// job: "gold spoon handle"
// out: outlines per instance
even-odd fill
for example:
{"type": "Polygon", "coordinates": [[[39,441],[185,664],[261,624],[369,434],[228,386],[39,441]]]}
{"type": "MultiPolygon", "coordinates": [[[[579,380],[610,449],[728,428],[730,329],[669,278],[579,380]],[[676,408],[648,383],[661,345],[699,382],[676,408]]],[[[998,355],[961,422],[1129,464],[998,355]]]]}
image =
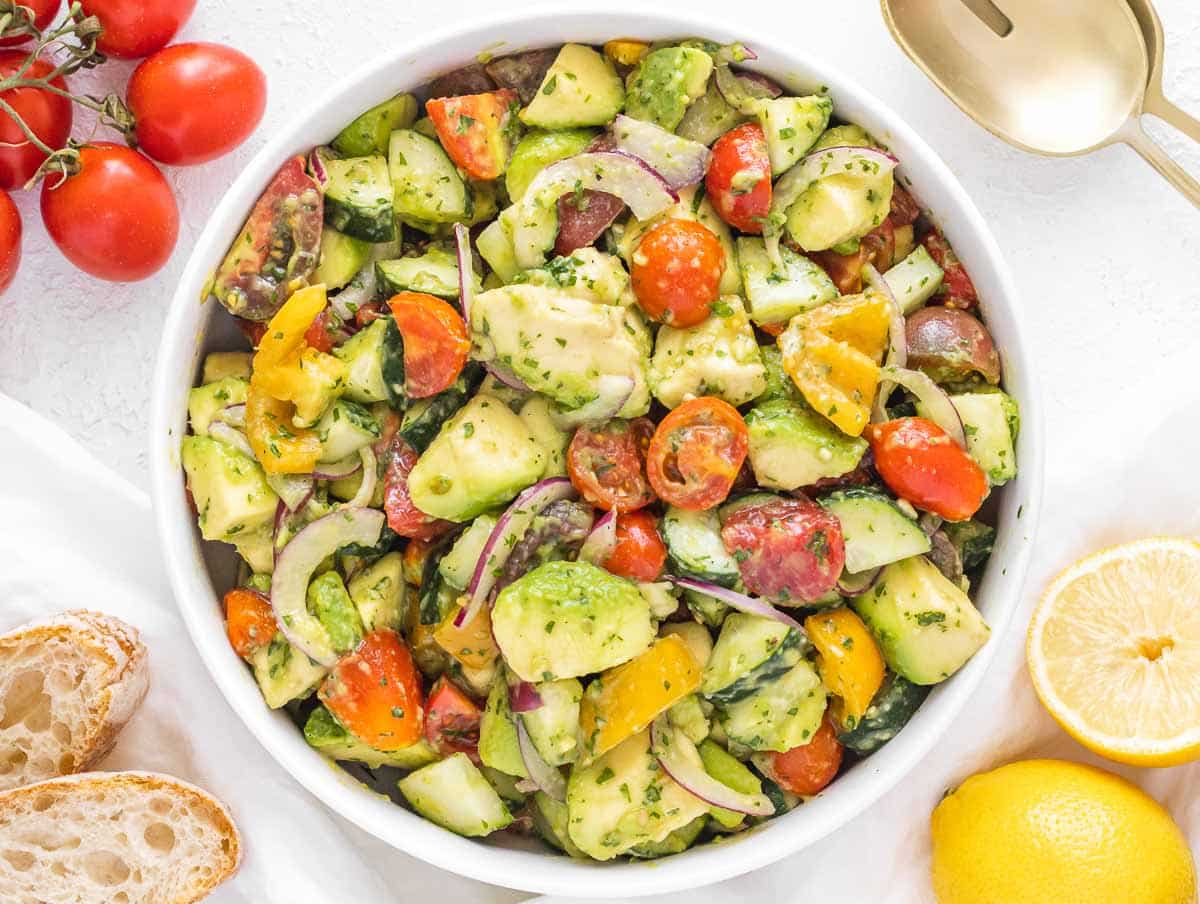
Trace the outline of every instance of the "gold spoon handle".
{"type": "Polygon", "coordinates": [[[1148,91],[1145,98],[1144,111],[1165,121],[1195,141],[1200,142],[1200,121],[1175,105],[1158,91],[1148,91]]]}
{"type": "Polygon", "coordinates": [[[1143,129],[1139,119],[1131,119],[1120,138],[1136,151],[1161,175],[1196,206],[1200,209],[1200,183],[1189,174],[1164,151],[1143,129]]]}

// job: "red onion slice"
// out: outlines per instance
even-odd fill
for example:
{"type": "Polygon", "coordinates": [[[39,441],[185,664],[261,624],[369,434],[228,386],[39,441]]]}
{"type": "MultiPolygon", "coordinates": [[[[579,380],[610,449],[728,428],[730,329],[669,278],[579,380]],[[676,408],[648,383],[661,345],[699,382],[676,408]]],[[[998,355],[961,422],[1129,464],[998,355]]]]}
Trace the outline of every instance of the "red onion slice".
{"type": "Polygon", "coordinates": [[[519,494],[500,518],[484,546],[467,589],[470,598],[467,606],[460,608],[454,623],[457,628],[471,622],[485,604],[508,557],[516,543],[529,527],[535,516],[551,503],[574,496],[576,492],[570,481],[564,477],[554,477],[540,481],[519,494]]]}
{"type": "Polygon", "coordinates": [[[774,815],[776,809],[767,796],[761,793],[742,793],[726,785],[707,773],[695,744],[686,735],[673,729],[665,715],[659,715],[651,725],[652,751],[664,771],[678,784],[690,793],[709,805],[753,816],[766,817],[774,815]]]}
{"type": "Polygon", "coordinates": [[[516,718],[519,748],[521,757],[531,780],[545,793],[556,801],[566,802],[566,781],[559,770],[545,762],[534,746],[521,717],[516,718]]]}
{"type": "Polygon", "coordinates": [[[807,636],[801,623],[778,609],[763,599],[753,598],[733,590],[709,583],[692,579],[664,575],[664,579],[680,587],[693,590],[713,597],[740,611],[757,615],[777,621],[807,636]]]}
{"type": "Polygon", "coordinates": [[[313,477],[322,480],[338,480],[355,474],[362,466],[362,457],[356,453],[336,462],[326,463],[319,463],[314,467],[313,477]]]}
{"type": "Polygon", "coordinates": [[[314,479],[307,475],[267,474],[265,479],[278,496],[289,513],[294,513],[300,510],[312,497],[314,490],[314,479]]]}
{"type": "Polygon", "coordinates": [[[485,369],[498,381],[504,385],[512,389],[523,392],[534,392],[531,388],[517,377],[503,365],[493,361],[489,361],[484,364],[485,369]]]}
{"type": "Polygon", "coordinates": [[[543,707],[543,701],[535,686],[531,682],[521,681],[512,687],[509,692],[510,708],[513,713],[531,712],[543,707]]]}
{"type": "MultiPolygon", "coordinates": [[[[894,294],[885,279],[871,263],[866,263],[862,271],[864,280],[868,286],[884,295],[889,300],[889,346],[884,364],[885,367],[905,368],[907,361],[907,342],[906,323],[903,312],[894,294]]],[[[886,421],[886,402],[894,387],[894,383],[886,379],[881,379],[877,388],[875,399],[872,408],[872,419],[876,422],[886,421]]]]}
{"type": "Polygon", "coordinates": [[[329,182],[329,177],[324,161],[324,155],[337,155],[331,148],[322,146],[313,149],[308,156],[308,168],[313,178],[324,192],[329,182]]]}
{"type": "Polygon", "coordinates": [[[337,659],[327,631],[318,619],[307,611],[306,596],[309,583],[315,569],[339,548],[351,544],[371,546],[377,543],[385,522],[384,513],[376,509],[361,508],[340,510],[313,521],[291,539],[279,554],[272,577],[271,602],[279,627],[292,645],[318,663],[331,667],[337,659]]]}
{"type": "Polygon", "coordinates": [[[618,114],[610,127],[617,149],[640,159],[659,174],[671,189],[676,190],[699,183],[705,177],[711,158],[711,151],[704,145],[667,131],[653,123],[618,114]]]}
{"type": "Polygon", "coordinates": [[[753,117],[758,115],[762,108],[763,97],[758,96],[755,92],[726,65],[718,65],[715,69],[715,84],[721,95],[728,104],[743,115],[753,117]]]}
{"type": "Polygon", "coordinates": [[[363,474],[360,484],[353,497],[339,507],[343,509],[365,507],[369,506],[374,496],[378,480],[378,472],[377,459],[372,449],[368,445],[360,450],[361,467],[363,474]]]}
{"type": "MultiPolygon", "coordinates": [[[[966,448],[965,432],[959,415],[948,395],[924,372],[894,367],[884,367],[881,372],[881,389],[885,381],[901,386],[913,395],[922,414],[940,427],[962,448],[966,448]]],[[[876,410],[873,414],[873,420],[882,408],[883,417],[879,418],[875,422],[887,420],[885,404],[886,400],[881,390],[877,397],[876,410]]]]}
{"type": "Polygon", "coordinates": [[[580,408],[567,411],[555,409],[551,411],[551,419],[560,430],[571,430],[582,425],[608,420],[617,415],[625,405],[636,387],[636,381],[632,377],[620,375],[602,375],[595,380],[597,398],[580,408]]]}
{"type": "Polygon", "coordinates": [[[601,567],[603,563],[611,556],[617,545],[617,513],[611,510],[604,513],[595,523],[591,531],[580,548],[578,558],[601,567]]]}
{"type": "Polygon", "coordinates": [[[254,452],[246,436],[240,431],[219,420],[214,420],[209,426],[209,435],[214,438],[232,447],[242,454],[256,461],[254,452]]]}
{"type": "Polygon", "coordinates": [[[470,313],[474,298],[474,268],[468,229],[461,223],[455,223],[454,232],[456,251],[456,257],[459,277],[460,305],[464,319],[469,327],[470,321],[470,313]]]}
{"type": "Polygon", "coordinates": [[[216,419],[234,428],[241,429],[245,428],[246,405],[242,403],[227,406],[219,412],[216,419]]]}
{"type": "Polygon", "coordinates": [[[847,597],[859,596],[874,587],[883,571],[883,566],[857,573],[843,572],[837,583],[837,590],[840,595],[847,597]]]}

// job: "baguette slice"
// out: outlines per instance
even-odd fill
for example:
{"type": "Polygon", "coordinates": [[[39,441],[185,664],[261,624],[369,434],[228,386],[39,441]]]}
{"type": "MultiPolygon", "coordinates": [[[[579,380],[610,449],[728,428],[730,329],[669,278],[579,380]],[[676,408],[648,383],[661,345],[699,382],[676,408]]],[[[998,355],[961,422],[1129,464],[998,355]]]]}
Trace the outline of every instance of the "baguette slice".
{"type": "Polygon", "coordinates": [[[0,901],[36,904],[116,904],[181,904],[201,900],[236,871],[241,857],[241,839],[228,811],[218,800],[193,785],[165,775],[139,772],[105,773],[92,772],[53,779],[0,793],[0,901]]]}
{"type": "Polygon", "coordinates": [[[0,637],[0,791],[93,767],[112,747],[118,734],[146,694],[148,683],[147,654],[136,629],[118,619],[89,611],[69,611],[25,625],[0,637]]]}

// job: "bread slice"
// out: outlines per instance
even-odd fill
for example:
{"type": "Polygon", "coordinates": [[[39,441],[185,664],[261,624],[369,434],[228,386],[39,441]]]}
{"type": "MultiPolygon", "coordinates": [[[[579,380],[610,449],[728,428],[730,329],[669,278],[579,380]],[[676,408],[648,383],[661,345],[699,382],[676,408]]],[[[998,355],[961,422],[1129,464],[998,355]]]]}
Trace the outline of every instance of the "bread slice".
{"type": "Polygon", "coordinates": [[[118,734],[146,694],[148,683],[147,654],[136,629],[118,619],[94,612],[70,611],[25,625],[0,637],[0,791],[93,767],[112,748],[118,734]]]}
{"type": "Polygon", "coordinates": [[[221,803],[197,787],[166,775],[138,772],[104,773],[93,772],[53,779],[0,793],[0,901],[24,904],[138,904],[183,904],[200,900],[236,871],[241,857],[241,839],[229,813],[221,803]]]}

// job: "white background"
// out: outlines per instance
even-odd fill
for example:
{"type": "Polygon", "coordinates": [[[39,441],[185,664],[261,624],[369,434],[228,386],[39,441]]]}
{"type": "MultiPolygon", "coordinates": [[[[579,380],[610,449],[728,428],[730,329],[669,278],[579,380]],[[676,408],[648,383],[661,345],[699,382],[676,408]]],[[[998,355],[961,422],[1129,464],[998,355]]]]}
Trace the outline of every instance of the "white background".
{"type": "MultiPolygon", "coordinates": [[[[1200,214],[1126,147],[1107,149],[1088,158],[1049,160],[1017,153],[973,124],[935,90],[891,42],[873,0],[742,4],[697,0],[659,0],[657,6],[775,19],[754,25],[790,35],[797,52],[831,60],[904,116],[946,160],[990,223],[1017,279],[1045,398],[1048,459],[1043,544],[1033,566],[1027,596],[1070,557],[1107,542],[1153,532],[1195,532],[1200,525],[1194,464],[1200,454],[1198,363],[1200,348],[1200,214]]],[[[218,40],[249,52],[267,72],[271,92],[266,119],[256,136],[230,157],[204,167],[167,171],[179,197],[183,225],[171,264],[153,279],[130,287],[102,284],[74,271],[47,241],[33,195],[17,198],[25,221],[25,258],[17,280],[0,302],[0,390],[42,412],[138,486],[147,486],[147,420],[151,370],[167,305],[195,235],[235,174],[278,125],[304,113],[307,101],[340,75],[418,31],[496,12],[496,4],[473,0],[347,0],[333,5],[274,0],[203,0],[181,38],[218,40]]],[[[1200,115],[1200,6],[1193,0],[1159,0],[1166,37],[1166,93],[1182,106],[1200,115]]],[[[117,62],[79,83],[95,94],[120,90],[132,65],[117,62]]],[[[828,853],[848,853],[871,835],[871,812],[827,842],[828,853]]],[[[1200,171],[1200,149],[1163,127],[1152,129],[1192,172],[1200,171]]],[[[892,887],[888,901],[917,900],[918,889],[892,887]]],[[[1174,810],[1200,820],[1200,800],[1174,810]]],[[[1020,627],[1005,639],[1017,663],[1020,627]]],[[[776,885],[771,899],[784,901],[793,885],[776,885]]],[[[1075,756],[1079,749],[1063,741],[1055,752],[1075,756]]],[[[814,871],[822,859],[815,850],[806,854],[814,871]]],[[[81,118],[75,134],[87,134],[91,122],[81,118]]],[[[875,815],[900,812],[885,804],[875,815]]],[[[512,9],[534,5],[508,0],[512,9]]]]}

